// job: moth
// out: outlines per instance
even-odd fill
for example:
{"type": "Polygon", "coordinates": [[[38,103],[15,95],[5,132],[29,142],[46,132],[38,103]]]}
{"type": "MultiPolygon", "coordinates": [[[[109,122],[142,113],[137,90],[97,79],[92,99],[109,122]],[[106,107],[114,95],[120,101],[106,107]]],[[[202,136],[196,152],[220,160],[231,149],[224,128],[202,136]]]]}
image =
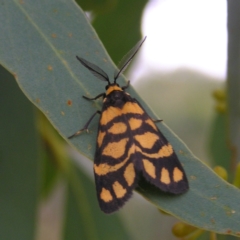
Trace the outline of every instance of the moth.
{"type": "Polygon", "coordinates": [[[68,138],[70,139],[80,134],[85,130],[88,130],[88,126],[96,114],[100,114],[100,118],[98,128],[98,132],[94,162],[94,171],[96,188],[99,205],[102,211],[106,213],[111,213],[120,209],[131,196],[138,183],[141,176],[151,184],[163,191],[175,194],[181,194],[187,191],[189,187],[187,178],[183,168],[172,146],[156,126],[155,121],[151,119],[139,102],[125,91],[129,85],[129,80],[126,86],[120,87],[117,80],[120,75],[124,71],[145,41],[146,37],[131,50],[130,55],[121,65],[118,70],[114,75],[114,79],[111,84],[109,77],[102,69],[84,59],[77,56],[77,58],[83,66],[87,68],[94,76],[103,81],[107,81],[106,91],[93,98],[83,97],[88,100],[95,100],[102,97],[103,99],[102,111],[96,111],[90,118],[83,128],[68,138]]]}

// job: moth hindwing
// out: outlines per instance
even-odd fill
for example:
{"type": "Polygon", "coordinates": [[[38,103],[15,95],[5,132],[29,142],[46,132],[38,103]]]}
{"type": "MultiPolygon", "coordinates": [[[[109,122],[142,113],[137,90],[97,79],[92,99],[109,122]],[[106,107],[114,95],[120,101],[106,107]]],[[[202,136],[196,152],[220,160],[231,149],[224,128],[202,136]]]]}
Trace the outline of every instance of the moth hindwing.
{"type": "Polygon", "coordinates": [[[119,209],[131,196],[133,191],[137,185],[140,177],[142,177],[156,187],[165,192],[176,194],[180,194],[186,192],[189,188],[187,178],[182,166],[171,145],[163,135],[138,101],[130,96],[125,90],[128,86],[120,87],[116,82],[117,78],[130,62],[145,40],[146,36],[142,41],[135,46],[126,62],[124,62],[114,77],[114,82],[110,83],[108,75],[100,68],[84,59],[76,57],[93,74],[100,79],[108,82],[105,93],[100,94],[94,98],[83,97],[91,101],[103,96],[103,104],[102,111],[95,112],[83,128],[68,138],[78,135],[84,130],[87,130],[89,124],[95,115],[99,112],[100,116],[94,164],[94,173],[98,200],[101,210],[106,213],[111,213],[119,209]]]}

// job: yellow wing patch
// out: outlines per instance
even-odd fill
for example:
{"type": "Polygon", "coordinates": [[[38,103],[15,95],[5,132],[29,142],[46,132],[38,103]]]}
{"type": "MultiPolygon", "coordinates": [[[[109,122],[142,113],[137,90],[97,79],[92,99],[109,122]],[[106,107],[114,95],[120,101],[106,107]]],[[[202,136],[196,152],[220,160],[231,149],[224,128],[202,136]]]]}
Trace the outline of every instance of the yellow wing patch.
{"type": "Polygon", "coordinates": [[[103,126],[107,124],[113,120],[115,118],[122,115],[122,112],[120,108],[109,106],[111,107],[109,107],[104,111],[103,111],[101,116],[100,125],[103,126]]]}
{"type": "Polygon", "coordinates": [[[134,164],[133,163],[129,163],[124,172],[124,177],[129,187],[130,186],[134,183],[134,182],[136,175],[134,167],[134,164]]]}
{"type": "Polygon", "coordinates": [[[163,167],[161,171],[161,176],[160,181],[165,184],[169,184],[171,182],[170,177],[170,175],[168,169],[167,169],[163,167]]]}
{"type": "Polygon", "coordinates": [[[104,188],[102,188],[102,190],[100,194],[100,198],[105,202],[109,202],[113,200],[113,198],[109,190],[108,190],[104,188]]]}
{"type": "Polygon", "coordinates": [[[154,179],[156,178],[156,169],[153,163],[152,163],[148,160],[147,159],[143,159],[143,163],[145,170],[149,175],[150,176],[154,179]]]}
{"type": "Polygon", "coordinates": [[[107,124],[113,120],[115,118],[122,115],[130,113],[133,114],[143,115],[144,113],[143,109],[136,103],[132,102],[126,102],[123,107],[122,109],[117,107],[110,106],[105,110],[102,113],[102,114],[101,118],[100,123],[102,126],[107,124]]]}
{"type": "Polygon", "coordinates": [[[134,102],[126,102],[123,107],[122,110],[122,114],[129,114],[127,113],[136,114],[143,115],[144,113],[143,109],[136,103],[134,102]]]}
{"type": "Polygon", "coordinates": [[[146,148],[151,149],[157,140],[159,140],[159,136],[154,133],[148,132],[143,133],[145,134],[140,135],[136,135],[134,136],[135,140],[137,140],[143,148],[146,148]]]}
{"type": "Polygon", "coordinates": [[[120,158],[125,152],[126,145],[129,140],[129,138],[124,138],[119,141],[117,142],[110,142],[103,150],[102,154],[108,156],[109,156],[116,159],[120,158]]]}
{"type": "Polygon", "coordinates": [[[153,129],[157,131],[157,128],[153,121],[149,118],[149,120],[148,118],[145,122],[153,128],[153,129]]]}
{"type": "Polygon", "coordinates": [[[119,134],[123,133],[127,131],[127,127],[125,123],[121,122],[116,122],[118,123],[113,123],[113,126],[108,129],[108,132],[114,134],[119,134]]]}
{"type": "Polygon", "coordinates": [[[112,186],[114,191],[117,198],[121,198],[124,197],[125,193],[126,195],[127,190],[117,181],[115,181],[112,186]]]}
{"type": "Polygon", "coordinates": [[[132,130],[133,130],[137,129],[141,127],[143,121],[140,119],[134,118],[130,118],[129,123],[131,131],[132,130]]]}
{"type": "Polygon", "coordinates": [[[177,167],[175,167],[173,171],[173,179],[175,182],[179,182],[179,181],[183,180],[183,172],[177,167]]]}
{"type": "Polygon", "coordinates": [[[106,132],[99,131],[97,140],[98,144],[98,148],[99,147],[102,145],[103,139],[106,134],[106,132]]]}
{"type": "Polygon", "coordinates": [[[165,157],[169,157],[173,154],[173,150],[172,145],[168,143],[167,145],[162,146],[162,147],[159,151],[159,157],[161,158],[165,157]]]}

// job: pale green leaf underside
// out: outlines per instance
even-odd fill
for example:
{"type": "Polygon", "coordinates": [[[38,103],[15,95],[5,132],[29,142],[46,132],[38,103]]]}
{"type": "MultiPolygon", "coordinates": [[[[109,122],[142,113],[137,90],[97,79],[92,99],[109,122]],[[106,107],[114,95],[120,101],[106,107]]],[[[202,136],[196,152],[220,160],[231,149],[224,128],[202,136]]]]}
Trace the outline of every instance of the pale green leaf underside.
{"type": "MultiPolygon", "coordinates": [[[[27,96],[48,118],[59,132],[65,139],[84,126],[86,122],[96,109],[101,109],[101,101],[91,102],[83,99],[81,95],[88,95],[93,97],[104,91],[105,83],[93,77],[76,59],[76,55],[80,56],[97,65],[107,72],[112,79],[115,68],[100,42],[96,34],[89,24],[80,8],[72,1],[54,0],[35,3],[29,0],[19,1],[0,0],[0,61],[2,65],[15,75],[19,85],[27,96]]],[[[240,191],[219,178],[207,167],[194,157],[186,147],[162,122],[157,125],[172,144],[186,170],[190,184],[190,189],[187,193],[180,196],[170,196],[150,188],[138,189],[147,199],[162,209],[195,226],[221,233],[240,234],[240,191]]],[[[90,125],[90,134],[85,133],[78,137],[72,139],[71,143],[83,154],[93,160],[96,137],[97,123],[97,117],[90,125]]],[[[131,87],[127,91],[142,103],[148,113],[156,119],[149,109],[131,87]]],[[[120,79],[119,84],[124,84],[126,80],[120,79]]]]}

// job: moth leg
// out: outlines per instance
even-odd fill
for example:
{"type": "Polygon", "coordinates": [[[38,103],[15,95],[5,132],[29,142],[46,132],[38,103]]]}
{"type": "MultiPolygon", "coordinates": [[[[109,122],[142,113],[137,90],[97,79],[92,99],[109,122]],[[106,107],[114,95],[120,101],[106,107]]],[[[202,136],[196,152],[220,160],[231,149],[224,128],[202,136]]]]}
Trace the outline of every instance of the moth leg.
{"type": "Polygon", "coordinates": [[[105,93],[102,93],[93,98],[89,98],[85,96],[82,97],[88,100],[95,100],[105,95],[105,93]]]}
{"type": "Polygon", "coordinates": [[[158,119],[156,120],[152,119],[152,121],[155,123],[164,121],[162,119],[158,119]]]}
{"type": "Polygon", "coordinates": [[[127,89],[129,87],[130,81],[128,81],[126,86],[123,86],[122,89],[123,90],[127,89]]]}
{"type": "Polygon", "coordinates": [[[88,133],[88,127],[90,123],[95,116],[96,114],[100,114],[102,112],[100,111],[96,111],[90,118],[87,122],[84,127],[72,135],[67,138],[70,139],[80,134],[82,134],[80,133],[86,130],[88,133]]]}

